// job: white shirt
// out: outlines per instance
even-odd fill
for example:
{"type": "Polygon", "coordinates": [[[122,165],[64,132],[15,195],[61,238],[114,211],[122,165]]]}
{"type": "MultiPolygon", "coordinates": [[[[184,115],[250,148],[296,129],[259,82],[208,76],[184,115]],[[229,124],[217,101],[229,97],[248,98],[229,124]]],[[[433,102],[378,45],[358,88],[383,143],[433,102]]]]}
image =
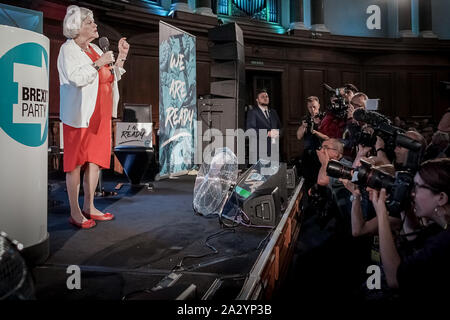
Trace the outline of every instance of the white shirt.
{"type": "MultiPolygon", "coordinates": [[[[78,128],[85,128],[89,126],[89,122],[96,106],[99,79],[98,72],[92,65],[92,61],[88,55],[77,45],[73,39],[68,39],[61,47],[58,57],[57,64],[60,82],[60,118],[62,122],[70,126],[78,128]]],[[[122,68],[114,67],[113,96],[112,116],[117,118],[117,107],[119,98],[119,94],[117,82],[126,71],[122,68]]],[[[100,56],[104,53],[99,47],[92,43],[91,46],[100,56]]]]}

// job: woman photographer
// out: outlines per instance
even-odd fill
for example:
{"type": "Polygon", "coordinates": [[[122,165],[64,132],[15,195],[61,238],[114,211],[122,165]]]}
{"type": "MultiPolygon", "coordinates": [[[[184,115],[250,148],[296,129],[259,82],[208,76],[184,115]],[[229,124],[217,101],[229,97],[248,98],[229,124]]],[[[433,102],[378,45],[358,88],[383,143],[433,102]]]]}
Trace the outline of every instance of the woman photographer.
{"type": "Polygon", "coordinates": [[[449,203],[450,187],[450,158],[444,158],[423,162],[414,178],[414,189],[412,194],[415,216],[425,221],[427,226],[421,233],[425,238],[423,243],[416,247],[412,254],[401,256],[395,244],[389,220],[389,216],[386,206],[386,190],[372,191],[372,201],[377,215],[381,258],[388,285],[393,288],[399,288],[401,295],[420,300],[441,298],[438,294],[444,290],[448,290],[450,283],[450,279],[448,275],[450,268],[450,233],[447,227],[450,220],[450,207],[449,203]]]}

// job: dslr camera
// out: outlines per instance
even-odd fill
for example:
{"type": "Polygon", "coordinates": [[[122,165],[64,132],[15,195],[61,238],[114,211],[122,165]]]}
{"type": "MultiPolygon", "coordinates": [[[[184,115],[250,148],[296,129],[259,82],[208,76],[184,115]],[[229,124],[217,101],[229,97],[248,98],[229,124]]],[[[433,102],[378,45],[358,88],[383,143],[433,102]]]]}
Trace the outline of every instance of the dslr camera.
{"type": "Polygon", "coordinates": [[[325,114],[324,112],[319,112],[316,116],[312,117],[309,115],[304,116],[301,122],[302,124],[304,120],[307,124],[307,128],[306,131],[312,133],[312,130],[318,130],[318,126],[314,121],[315,119],[319,119],[321,120],[324,118],[325,114]]]}
{"type": "Polygon", "coordinates": [[[354,137],[356,146],[357,145],[361,145],[365,147],[375,147],[375,146],[377,139],[376,135],[366,131],[363,129],[361,129],[361,130],[355,133],[355,137],[354,137]]]}
{"type": "Polygon", "coordinates": [[[335,160],[330,160],[327,166],[327,172],[328,176],[336,178],[341,178],[349,180],[357,185],[362,189],[369,187],[376,190],[380,190],[384,187],[389,197],[386,203],[387,208],[391,216],[400,217],[400,212],[406,209],[410,203],[410,196],[413,185],[413,176],[410,172],[404,171],[396,171],[395,177],[374,167],[367,161],[361,160],[361,166],[356,168],[348,167],[335,160]]]}

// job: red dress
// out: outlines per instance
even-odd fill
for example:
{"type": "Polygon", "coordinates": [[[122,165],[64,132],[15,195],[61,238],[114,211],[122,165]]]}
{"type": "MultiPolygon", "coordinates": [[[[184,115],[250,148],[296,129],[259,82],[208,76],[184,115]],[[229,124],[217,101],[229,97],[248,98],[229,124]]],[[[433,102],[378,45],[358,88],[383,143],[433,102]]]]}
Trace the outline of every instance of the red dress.
{"type": "MultiPolygon", "coordinates": [[[[114,78],[107,65],[99,69],[99,85],[95,109],[91,117],[87,128],[76,128],[63,124],[64,154],[64,172],[68,172],[72,171],[79,165],[83,166],[88,162],[95,163],[101,168],[110,168],[111,144],[111,128],[112,106],[113,101],[112,84],[114,78]]],[[[93,62],[100,58],[100,57],[91,46],[90,53],[86,52],[93,62]]]]}

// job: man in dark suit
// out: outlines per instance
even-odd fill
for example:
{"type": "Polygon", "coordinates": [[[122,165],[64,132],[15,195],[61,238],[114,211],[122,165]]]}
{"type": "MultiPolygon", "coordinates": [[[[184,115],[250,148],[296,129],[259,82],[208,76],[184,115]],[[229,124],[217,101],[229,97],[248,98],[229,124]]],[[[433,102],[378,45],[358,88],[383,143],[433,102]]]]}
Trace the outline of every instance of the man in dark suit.
{"type": "MultiPolygon", "coordinates": [[[[257,90],[256,105],[253,109],[248,110],[247,115],[246,130],[255,129],[256,131],[258,143],[257,152],[257,158],[266,157],[265,153],[260,155],[259,144],[260,139],[265,138],[267,142],[267,156],[271,158],[271,154],[272,144],[278,143],[281,130],[281,123],[276,111],[268,107],[269,105],[269,97],[267,92],[265,89],[257,90]],[[265,131],[260,133],[259,129],[264,129],[265,131]],[[264,137],[259,135],[264,134],[264,137]]],[[[262,153],[264,153],[262,149],[262,153]]]]}

